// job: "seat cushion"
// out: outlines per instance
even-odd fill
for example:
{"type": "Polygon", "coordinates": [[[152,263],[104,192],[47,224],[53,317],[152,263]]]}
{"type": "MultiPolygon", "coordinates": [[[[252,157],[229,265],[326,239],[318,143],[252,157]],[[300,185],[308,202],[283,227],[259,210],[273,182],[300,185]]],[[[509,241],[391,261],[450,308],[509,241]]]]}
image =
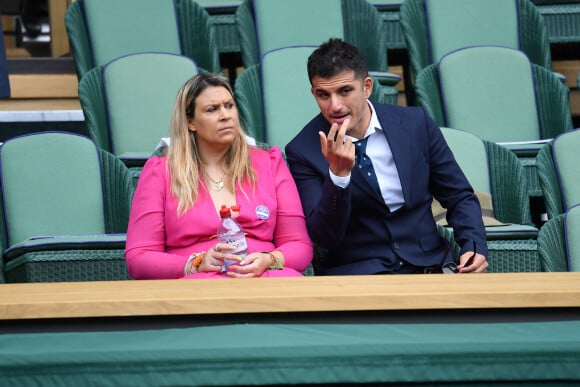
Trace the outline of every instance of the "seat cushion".
{"type": "Polygon", "coordinates": [[[67,133],[38,133],[8,140],[0,149],[1,180],[3,189],[3,200],[9,247],[30,237],[69,234],[105,234],[104,204],[100,165],[98,151],[94,143],[86,137],[67,133]]]}
{"type": "Polygon", "coordinates": [[[559,182],[560,188],[562,194],[563,206],[564,211],[572,207],[580,202],[580,169],[578,165],[578,150],[580,146],[580,129],[565,133],[555,138],[553,142],[553,157],[559,182]]]}
{"type": "Polygon", "coordinates": [[[310,91],[310,84],[305,70],[308,57],[316,47],[312,46],[304,47],[288,47],[268,52],[263,56],[260,67],[262,74],[262,82],[265,117],[266,137],[268,144],[277,146],[283,149],[286,145],[318,112],[318,107],[310,91]],[[295,103],[288,103],[288,101],[295,101],[295,103]]]}
{"type": "Polygon", "coordinates": [[[441,60],[438,65],[440,86],[447,126],[467,130],[478,135],[482,139],[494,142],[505,142],[539,140],[541,138],[535,94],[534,81],[530,64],[528,58],[520,51],[503,47],[482,46],[465,48],[446,55],[441,60]]]}
{"type": "Polygon", "coordinates": [[[537,239],[538,234],[539,230],[534,226],[530,225],[510,224],[510,225],[486,227],[486,234],[488,241],[497,240],[530,240],[537,239]]]}
{"type": "MultiPolygon", "coordinates": [[[[274,49],[292,45],[313,45],[317,46],[332,37],[342,38],[344,33],[341,0],[294,0],[290,1],[284,0],[253,0],[254,4],[255,21],[257,32],[260,56],[274,49]]],[[[301,69],[305,71],[305,66],[301,69]]]]}
{"type": "Polygon", "coordinates": [[[431,62],[436,63],[447,53],[463,47],[483,45],[492,45],[519,48],[518,31],[518,12],[515,0],[424,0],[425,4],[431,51],[431,62]]]}
{"type": "Polygon", "coordinates": [[[568,262],[568,271],[580,271],[580,238],[577,237],[580,235],[580,205],[576,205],[568,210],[565,216],[565,225],[564,229],[568,262]]]}
{"type": "Polygon", "coordinates": [[[183,56],[165,53],[140,53],[119,58],[104,66],[103,71],[104,90],[107,109],[112,150],[114,154],[123,159],[146,159],[151,155],[162,137],[167,137],[175,98],[179,89],[187,80],[198,72],[198,68],[192,60],[183,56]]]}
{"type": "Polygon", "coordinates": [[[181,49],[174,3],[174,0],[83,0],[83,8],[87,26],[89,38],[92,47],[94,64],[96,66],[102,65],[117,57],[136,52],[161,51],[181,54],[181,49]]]}
{"type": "Polygon", "coordinates": [[[469,182],[476,191],[491,193],[490,180],[489,178],[490,174],[487,156],[487,151],[483,142],[480,138],[471,133],[465,131],[447,128],[441,128],[443,134],[446,141],[453,153],[456,160],[461,167],[469,182]]]}

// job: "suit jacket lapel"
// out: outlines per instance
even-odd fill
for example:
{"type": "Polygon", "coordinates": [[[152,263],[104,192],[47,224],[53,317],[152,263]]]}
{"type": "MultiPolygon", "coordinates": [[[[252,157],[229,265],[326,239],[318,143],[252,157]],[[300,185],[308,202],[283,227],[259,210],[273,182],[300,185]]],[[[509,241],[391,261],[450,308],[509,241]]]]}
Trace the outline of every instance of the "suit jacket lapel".
{"type": "Polygon", "coordinates": [[[399,176],[405,202],[409,202],[408,191],[412,185],[410,164],[411,144],[409,136],[403,131],[405,130],[400,119],[394,119],[393,116],[380,106],[374,105],[385,136],[387,138],[399,176]]]}

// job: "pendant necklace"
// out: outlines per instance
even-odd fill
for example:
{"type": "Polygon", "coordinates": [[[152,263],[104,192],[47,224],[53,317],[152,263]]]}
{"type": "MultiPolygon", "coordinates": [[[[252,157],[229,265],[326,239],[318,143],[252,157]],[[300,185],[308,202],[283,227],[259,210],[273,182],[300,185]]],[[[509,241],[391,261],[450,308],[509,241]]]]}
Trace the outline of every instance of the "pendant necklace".
{"type": "Polygon", "coordinates": [[[216,191],[220,191],[224,188],[225,182],[224,184],[224,179],[225,173],[223,173],[219,180],[215,180],[208,174],[210,173],[205,172],[205,174],[208,178],[213,184],[215,192],[216,191]]]}

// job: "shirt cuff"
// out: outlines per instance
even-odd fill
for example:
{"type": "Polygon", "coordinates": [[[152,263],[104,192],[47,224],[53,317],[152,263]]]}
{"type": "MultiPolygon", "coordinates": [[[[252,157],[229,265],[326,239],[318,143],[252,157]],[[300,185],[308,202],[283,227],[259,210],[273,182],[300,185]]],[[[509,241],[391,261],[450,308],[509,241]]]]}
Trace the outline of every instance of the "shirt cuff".
{"type": "Polygon", "coordinates": [[[346,176],[342,177],[335,175],[329,168],[329,175],[332,182],[337,186],[343,189],[347,187],[349,185],[350,181],[351,174],[350,173],[346,176]]]}

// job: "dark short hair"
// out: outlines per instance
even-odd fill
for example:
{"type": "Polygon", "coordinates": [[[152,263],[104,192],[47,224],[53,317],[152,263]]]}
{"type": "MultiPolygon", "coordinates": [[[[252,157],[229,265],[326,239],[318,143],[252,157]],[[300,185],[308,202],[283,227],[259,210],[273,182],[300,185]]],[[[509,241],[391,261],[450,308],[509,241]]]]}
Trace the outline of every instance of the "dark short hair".
{"type": "Polygon", "coordinates": [[[319,46],[308,58],[307,66],[308,76],[311,83],[315,75],[324,78],[330,78],[342,72],[347,71],[354,70],[355,77],[363,79],[368,76],[368,67],[365,58],[357,47],[342,40],[337,38],[332,38],[319,46]]]}

